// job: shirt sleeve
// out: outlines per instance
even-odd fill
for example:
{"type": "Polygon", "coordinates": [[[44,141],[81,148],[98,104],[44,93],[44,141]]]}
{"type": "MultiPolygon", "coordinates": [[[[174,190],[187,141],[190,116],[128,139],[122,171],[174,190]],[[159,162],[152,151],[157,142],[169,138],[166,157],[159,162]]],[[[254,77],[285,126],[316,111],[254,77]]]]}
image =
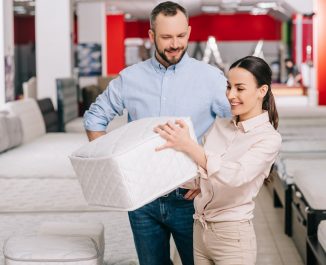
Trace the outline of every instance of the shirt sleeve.
{"type": "Polygon", "coordinates": [[[257,177],[263,174],[274,162],[281,146],[281,140],[280,136],[269,136],[270,138],[266,140],[262,140],[253,145],[253,146],[236,161],[224,161],[222,156],[212,153],[206,152],[207,164],[207,169],[205,170],[201,168],[201,177],[205,178],[210,177],[216,178],[222,183],[228,186],[238,187],[250,182],[257,177]]]}
{"type": "Polygon", "coordinates": [[[103,93],[99,95],[94,103],[92,103],[88,111],[85,112],[84,117],[84,126],[86,130],[93,131],[105,131],[107,126],[112,119],[117,115],[122,115],[124,107],[122,97],[122,83],[121,76],[120,76],[110,82],[109,85],[103,93]]]}

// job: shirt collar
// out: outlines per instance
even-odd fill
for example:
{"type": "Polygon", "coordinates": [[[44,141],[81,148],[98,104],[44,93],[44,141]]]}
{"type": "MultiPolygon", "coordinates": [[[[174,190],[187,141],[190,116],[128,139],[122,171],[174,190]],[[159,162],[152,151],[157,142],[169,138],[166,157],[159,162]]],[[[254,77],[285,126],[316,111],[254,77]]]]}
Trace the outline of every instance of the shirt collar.
{"type": "Polygon", "coordinates": [[[236,128],[246,133],[255,128],[267,122],[269,122],[269,116],[267,111],[264,111],[263,113],[259,115],[245,121],[239,122],[237,124],[236,120],[237,118],[235,115],[232,119],[232,122],[236,128]]]}
{"type": "Polygon", "coordinates": [[[175,71],[184,65],[189,59],[190,58],[187,52],[186,52],[182,58],[177,64],[171,65],[167,68],[158,61],[155,55],[155,52],[151,59],[152,65],[153,65],[155,70],[159,72],[164,71],[164,72],[168,69],[175,71]]]}

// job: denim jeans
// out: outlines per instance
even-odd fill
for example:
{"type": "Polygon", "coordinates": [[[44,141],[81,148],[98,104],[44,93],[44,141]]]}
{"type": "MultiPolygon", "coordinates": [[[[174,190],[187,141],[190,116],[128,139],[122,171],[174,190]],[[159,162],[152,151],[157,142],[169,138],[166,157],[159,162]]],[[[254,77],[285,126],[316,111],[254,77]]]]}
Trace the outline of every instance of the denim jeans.
{"type": "Polygon", "coordinates": [[[171,264],[170,257],[170,246],[169,244],[171,233],[173,237],[182,261],[183,265],[193,265],[193,216],[194,212],[193,201],[186,200],[182,197],[188,190],[179,188],[165,196],[161,197],[150,203],[136,210],[129,213],[129,218],[133,234],[140,265],[167,265],[171,264]]]}

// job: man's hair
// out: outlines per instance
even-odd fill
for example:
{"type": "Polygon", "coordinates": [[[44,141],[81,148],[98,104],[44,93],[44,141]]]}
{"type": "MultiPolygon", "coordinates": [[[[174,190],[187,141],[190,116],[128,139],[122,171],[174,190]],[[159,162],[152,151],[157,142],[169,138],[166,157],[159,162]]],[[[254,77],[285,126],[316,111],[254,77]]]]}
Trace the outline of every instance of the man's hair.
{"type": "Polygon", "coordinates": [[[165,16],[175,16],[179,10],[180,11],[186,16],[187,20],[188,18],[188,14],[185,8],[178,4],[171,1],[167,1],[159,4],[152,10],[150,17],[150,26],[153,31],[155,27],[155,25],[156,17],[161,13],[165,16]]]}

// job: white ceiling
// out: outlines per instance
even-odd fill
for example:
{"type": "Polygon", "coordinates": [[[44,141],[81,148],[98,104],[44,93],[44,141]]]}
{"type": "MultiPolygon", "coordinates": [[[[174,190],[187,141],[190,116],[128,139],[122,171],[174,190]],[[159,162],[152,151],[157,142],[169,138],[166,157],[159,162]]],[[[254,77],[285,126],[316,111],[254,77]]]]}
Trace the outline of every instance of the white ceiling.
{"type": "MultiPolygon", "coordinates": [[[[190,15],[197,15],[203,13],[216,13],[221,14],[244,13],[250,12],[256,14],[261,14],[268,13],[278,19],[283,20],[288,19],[295,13],[309,14],[313,12],[313,0],[173,0],[186,7],[190,15]]],[[[86,2],[105,1],[107,5],[107,12],[121,12],[130,14],[131,19],[148,19],[151,10],[159,3],[165,0],[71,0],[77,3],[82,2],[86,2]]],[[[23,15],[24,8],[30,14],[34,13],[35,0],[14,0],[15,10],[16,14],[20,14],[17,10],[23,15]]]]}
{"type": "MultiPolygon", "coordinates": [[[[283,20],[289,19],[295,13],[312,13],[313,7],[313,0],[239,0],[174,0],[185,7],[188,11],[190,15],[196,15],[205,12],[209,12],[225,14],[244,12],[256,12],[256,14],[262,13],[269,13],[278,19],[283,20]],[[259,8],[270,5],[266,8],[259,8]]],[[[108,7],[108,11],[112,10],[116,10],[131,14],[132,17],[138,19],[147,19],[151,10],[159,3],[164,1],[156,0],[105,0],[108,7]]],[[[95,0],[76,0],[79,1],[97,1],[95,0]]]]}

